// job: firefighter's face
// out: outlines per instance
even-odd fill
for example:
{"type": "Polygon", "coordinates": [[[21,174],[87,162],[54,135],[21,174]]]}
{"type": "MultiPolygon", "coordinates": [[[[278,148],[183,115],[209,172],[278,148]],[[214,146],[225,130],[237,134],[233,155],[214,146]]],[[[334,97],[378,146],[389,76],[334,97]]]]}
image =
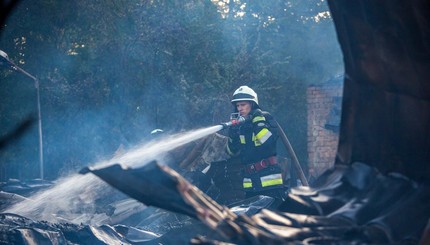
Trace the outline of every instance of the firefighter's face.
{"type": "Polygon", "coordinates": [[[241,116],[247,116],[250,112],[252,108],[251,103],[247,101],[240,101],[236,103],[236,106],[237,110],[241,116]]]}

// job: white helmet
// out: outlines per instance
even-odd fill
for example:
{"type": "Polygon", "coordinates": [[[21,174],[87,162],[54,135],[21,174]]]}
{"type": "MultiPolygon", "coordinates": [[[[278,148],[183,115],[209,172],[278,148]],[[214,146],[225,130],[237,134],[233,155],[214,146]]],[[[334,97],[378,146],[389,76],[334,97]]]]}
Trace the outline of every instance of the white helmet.
{"type": "Polygon", "coordinates": [[[254,90],[247,86],[241,86],[234,92],[233,96],[233,100],[232,98],[231,103],[235,104],[235,102],[242,101],[253,101],[258,107],[258,97],[254,90]]]}

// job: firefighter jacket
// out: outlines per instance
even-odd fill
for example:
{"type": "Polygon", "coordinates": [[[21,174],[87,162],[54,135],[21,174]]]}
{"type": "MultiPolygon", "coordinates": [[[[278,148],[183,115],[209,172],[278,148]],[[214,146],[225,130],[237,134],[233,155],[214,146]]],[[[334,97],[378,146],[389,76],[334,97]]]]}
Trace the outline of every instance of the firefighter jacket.
{"type": "Polygon", "coordinates": [[[239,156],[243,165],[244,174],[243,185],[245,191],[261,191],[267,189],[279,188],[283,187],[283,181],[280,167],[276,162],[276,151],[277,129],[269,124],[269,120],[265,120],[272,116],[268,113],[264,113],[258,109],[250,113],[251,118],[238,126],[230,127],[229,132],[229,138],[227,146],[227,152],[232,156],[239,156]]]}

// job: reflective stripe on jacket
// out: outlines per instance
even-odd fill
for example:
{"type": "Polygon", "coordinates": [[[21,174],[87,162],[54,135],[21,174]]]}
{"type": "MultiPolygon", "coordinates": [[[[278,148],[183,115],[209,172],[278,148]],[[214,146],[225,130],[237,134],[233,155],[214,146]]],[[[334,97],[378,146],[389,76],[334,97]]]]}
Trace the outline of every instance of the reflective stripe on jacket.
{"type": "Polygon", "coordinates": [[[264,176],[260,176],[259,179],[260,183],[256,184],[256,182],[253,186],[253,182],[251,178],[243,178],[243,188],[247,189],[251,189],[251,188],[255,189],[259,189],[258,187],[264,188],[265,187],[274,187],[278,186],[283,185],[283,181],[282,174],[280,173],[276,173],[274,174],[266,175],[264,176]]]}

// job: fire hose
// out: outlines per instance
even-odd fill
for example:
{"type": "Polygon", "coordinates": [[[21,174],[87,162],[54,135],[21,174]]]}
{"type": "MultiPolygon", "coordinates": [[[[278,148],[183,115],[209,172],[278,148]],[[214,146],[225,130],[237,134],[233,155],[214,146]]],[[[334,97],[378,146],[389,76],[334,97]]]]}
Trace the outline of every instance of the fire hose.
{"type": "MultiPolygon", "coordinates": [[[[272,120],[277,124],[272,126],[276,126],[279,135],[282,141],[282,142],[286,148],[289,155],[291,156],[293,164],[298,174],[298,176],[303,186],[309,186],[309,184],[306,177],[305,178],[304,172],[292,146],[285,133],[278,122],[274,119],[272,120]]],[[[242,116],[240,116],[236,113],[233,113],[229,122],[223,123],[222,122],[223,129],[244,123],[247,119],[242,116]]]]}
{"type": "Polygon", "coordinates": [[[283,143],[292,159],[292,161],[298,173],[300,180],[304,186],[309,186],[309,184],[305,176],[302,168],[294,151],[291,144],[288,139],[285,133],[279,124],[276,120],[274,120],[276,123],[278,129],[279,135],[283,143]]]}

